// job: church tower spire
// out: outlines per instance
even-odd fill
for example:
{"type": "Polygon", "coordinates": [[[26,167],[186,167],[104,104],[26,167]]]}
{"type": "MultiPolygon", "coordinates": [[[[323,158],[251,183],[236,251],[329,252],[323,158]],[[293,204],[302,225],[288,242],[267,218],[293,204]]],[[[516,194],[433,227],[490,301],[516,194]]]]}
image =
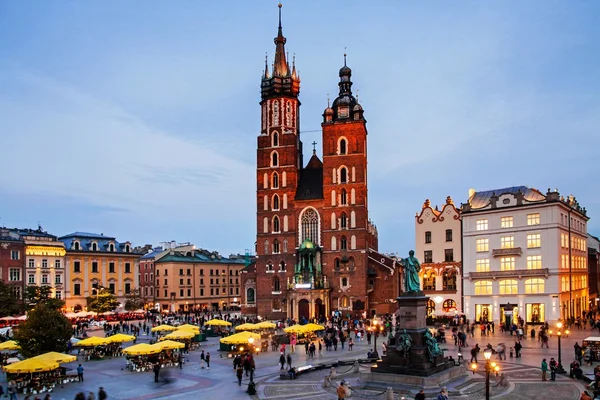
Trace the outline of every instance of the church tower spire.
{"type": "Polygon", "coordinates": [[[287,77],[289,73],[289,67],[286,58],[285,48],[286,38],[284,37],[282,32],[281,15],[282,4],[280,3],[278,4],[279,10],[279,19],[278,32],[277,36],[274,40],[276,47],[273,76],[282,77],[287,77]]]}

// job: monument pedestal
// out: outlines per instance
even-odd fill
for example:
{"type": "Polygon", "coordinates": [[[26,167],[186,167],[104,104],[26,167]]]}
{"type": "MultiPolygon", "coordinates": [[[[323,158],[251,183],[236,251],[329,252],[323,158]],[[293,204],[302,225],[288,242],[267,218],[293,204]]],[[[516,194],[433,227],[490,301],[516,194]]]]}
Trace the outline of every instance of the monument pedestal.
{"type": "Polygon", "coordinates": [[[448,362],[442,354],[431,359],[425,339],[426,325],[426,307],[429,297],[424,296],[422,292],[409,292],[397,298],[398,308],[396,315],[396,330],[393,345],[389,345],[386,355],[370,371],[374,374],[384,373],[426,377],[443,371],[455,365],[452,361],[448,362]],[[412,345],[408,351],[401,351],[401,338],[405,333],[412,338],[412,345]]]}

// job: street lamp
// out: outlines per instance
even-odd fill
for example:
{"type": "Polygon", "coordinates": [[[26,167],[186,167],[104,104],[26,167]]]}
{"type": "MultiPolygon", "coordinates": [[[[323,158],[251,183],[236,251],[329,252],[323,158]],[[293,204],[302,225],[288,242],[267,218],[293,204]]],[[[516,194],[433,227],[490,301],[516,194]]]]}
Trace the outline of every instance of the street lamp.
{"type": "Polygon", "coordinates": [[[374,317],[373,322],[373,327],[374,345],[373,352],[376,357],[378,358],[377,345],[377,339],[378,333],[377,326],[378,322],[374,317]]]}
{"type": "MultiPolygon", "coordinates": [[[[562,322],[558,322],[556,325],[557,330],[556,334],[558,338],[558,363],[556,371],[556,373],[565,374],[566,372],[563,367],[562,362],[562,356],[561,339],[563,332],[563,328],[564,326],[562,322]]],[[[569,331],[565,329],[564,333],[568,335],[569,331]]]]}
{"type": "MultiPolygon", "coordinates": [[[[500,368],[496,363],[491,361],[492,351],[491,349],[486,349],[483,351],[486,362],[485,365],[486,378],[485,385],[485,399],[490,400],[490,374],[493,372],[497,374],[500,368]]],[[[477,369],[477,363],[471,364],[471,368],[474,374],[477,369]]]]}

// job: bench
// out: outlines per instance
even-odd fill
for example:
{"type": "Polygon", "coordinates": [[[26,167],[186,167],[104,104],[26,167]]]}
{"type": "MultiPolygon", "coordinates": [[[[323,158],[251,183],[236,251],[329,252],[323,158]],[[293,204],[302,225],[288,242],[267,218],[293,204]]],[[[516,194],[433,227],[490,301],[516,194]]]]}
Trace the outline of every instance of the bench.
{"type": "MultiPolygon", "coordinates": [[[[296,374],[296,378],[297,377],[303,373],[313,370],[314,368],[311,364],[307,366],[295,367],[296,374]]],[[[291,375],[286,371],[280,373],[280,379],[291,379],[291,375]]]]}

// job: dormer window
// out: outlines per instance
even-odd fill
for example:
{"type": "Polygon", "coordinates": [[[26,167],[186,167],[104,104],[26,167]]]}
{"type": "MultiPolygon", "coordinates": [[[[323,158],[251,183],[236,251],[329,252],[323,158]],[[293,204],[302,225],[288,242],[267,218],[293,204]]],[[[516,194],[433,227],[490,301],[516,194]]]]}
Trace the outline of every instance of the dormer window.
{"type": "Polygon", "coordinates": [[[91,249],[93,251],[97,251],[98,247],[97,248],[97,243],[93,243],[91,249]]]}
{"type": "Polygon", "coordinates": [[[348,118],[349,116],[349,107],[345,106],[343,107],[339,107],[338,110],[338,117],[341,118],[348,118]]]}
{"type": "Polygon", "coordinates": [[[115,251],[115,247],[113,243],[112,242],[109,246],[109,250],[110,252],[114,252],[115,251]]]}
{"type": "Polygon", "coordinates": [[[73,248],[74,250],[79,251],[80,249],[80,244],[77,240],[75,243],[74,241],[73,248]]]}
{"type": "Polygon", "coordinates": [[[130,246],[128,243],[125,247],[125,252],[128,253],[130,252],[130,246]]]}

